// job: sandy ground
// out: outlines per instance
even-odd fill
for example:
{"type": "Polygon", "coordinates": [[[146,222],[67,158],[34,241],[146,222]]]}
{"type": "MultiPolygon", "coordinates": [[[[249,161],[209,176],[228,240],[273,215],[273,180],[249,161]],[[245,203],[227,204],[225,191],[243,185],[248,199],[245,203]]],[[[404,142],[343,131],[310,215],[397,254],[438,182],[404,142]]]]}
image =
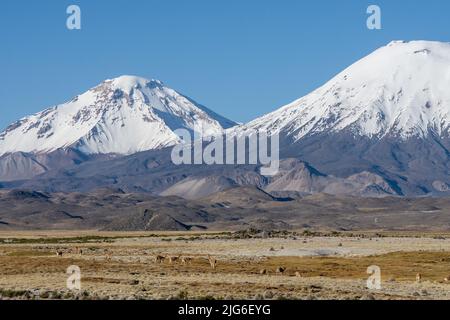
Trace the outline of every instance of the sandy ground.
{"type": "Polygon", "coordinates": [[[382,299],[450,299],[450,284],[443,279],[450,277],[450,238],[416,237],[300,237],[288,236],[281,238],[259,239],[234,239],[212,234],[157,234],[135,233],[131,234],[109,233],[54,233],[36,232],[22,234],[0,233],[0,296],[4,299],[167,299],[382,299]],[[371,290],[367,288],[367,266],[376,265],[381,268],[381,290],[371,290]],[[81,269],[81,291],[67,289],[67,268],[74,265],[81,269]],[[184,265],[179,262],[169,263],[168,258],[162,263],[154,262],[157,255],[168,257],[192,257],[192,263],[184,265]],[[207,259],[208,254],[218,261],[216,269],[212,269],[207,259]],[[282,273],[277,273],[278,266],[287,269],[282,273]],[[55,255],[57,251],[63,252],[62,258],[55,255]],[[421,274],[421,281],[416,281],[416,274],[421,274]],[[76,248],[82,248],[83,254],[77,253],[76,248]]]}

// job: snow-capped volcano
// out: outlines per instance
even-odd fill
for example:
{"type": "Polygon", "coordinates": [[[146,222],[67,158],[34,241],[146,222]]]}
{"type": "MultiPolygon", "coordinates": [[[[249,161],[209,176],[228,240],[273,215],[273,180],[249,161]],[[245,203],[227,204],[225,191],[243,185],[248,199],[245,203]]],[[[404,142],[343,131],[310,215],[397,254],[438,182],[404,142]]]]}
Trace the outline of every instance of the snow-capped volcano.
{"type": "MultiPolygon", "coordinates": [[[[321,172],[341,178],[347,178],[365,173],[381,177],[398,195],[424,195],[449,191],[450,182],[450,44],[426,41],[395,41],[381,48],[347,68],[315,91],[284,107],[249,123],[229,130],[231,135],[250,134],[256,130],[271,134],[278,133],[280,137],[280,157],[301,159],[321,172]]],[[[379,190],[379,184],[367,187],[372,190],[379,190]]]]}
{"type": "Polygon", "coordinates": [[[441,137],[450,135],[450,43],[422,41],[405,42],[395,41],[383,47],[349,67],[324,85],[310,94],[278,110],[255,120],[237,129],[237,131],[249,129],[283,133],[296,141],[304,137],[320,133],[334,133],[345,130],[356,136],[363,136],[371,138],[382,138],[386,136],[394,136],[403,140],[412,137],[423,137],[430,134],[441,137]]]}
{"type": "Polygon", "coordinates": [[[107,154],[112,153],[127,154],[169,146],[179,142],[179,138],[173,131],[177,129],[187,129],[192,131],[202,127],[204,135],[214,135],[219,134],[226,128],[233,127],[235,123],[222,117],[173,90],[167,87],[161,82],[157,80],[148,80],[133,76],[121,76],[121,77],[106,81],[70,101],[25,118],[9,126],[5,131],[0,134],[0,155],[13,152],[46,153],[63,148],[72,148],[87,154],[107,154]]]}

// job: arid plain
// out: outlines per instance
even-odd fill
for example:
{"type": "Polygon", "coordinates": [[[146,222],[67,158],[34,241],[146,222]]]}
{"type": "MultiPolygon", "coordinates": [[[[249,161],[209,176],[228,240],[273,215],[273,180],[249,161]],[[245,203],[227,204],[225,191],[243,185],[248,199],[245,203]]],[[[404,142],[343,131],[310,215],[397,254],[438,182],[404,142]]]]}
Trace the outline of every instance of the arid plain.
{"type": "Polygon", "coordinates": [[[374,233],[320,233],[296,231],[282,232],[259,232],[248,230],[236,232],[142,232],[50,231],[29,231],[25,232],[5,231],[0,233],[0,299],[450,299],[450,234],[440,233],[374,233]],[[367,268],[373,264],[381,268],[381,290],[367,289],[367,268]],[[68,290],[67,285],[67,269],[71,266],[79,266],[81,273],[81,290],[68,290]]]}

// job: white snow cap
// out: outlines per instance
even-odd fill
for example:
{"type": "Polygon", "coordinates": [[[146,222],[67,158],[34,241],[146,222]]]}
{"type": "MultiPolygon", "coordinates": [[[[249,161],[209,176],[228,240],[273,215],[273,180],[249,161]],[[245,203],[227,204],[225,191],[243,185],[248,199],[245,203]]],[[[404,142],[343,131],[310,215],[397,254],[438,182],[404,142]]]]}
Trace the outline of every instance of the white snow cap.
{"type": "Polygon", "coordinates": [[[450,132],[450,43],[423,41],[394,41],[357,62],[339,74],[323,86],[310,94],[278,110],[253,121],[246,125],[230,130],[237,132],[248,129],[285,133],[297,140],[308,135],[326,132],[336,132],[346,129],[355,135],[379,138],[390,135],[403,139],[407,139],[414,136],[423,137],[431,133],[438,136],[448,136],[450,132]]]}
{"type": "Polygon", "coordinates": [[[179,143],[179,138],[173,131],[182,128],[192,131],[199,127],[203,127],[203,133],[209,135],[219,134],[225,129],[236,124],[220,116],[164,85],[160,80],[149,80],[134,76],[122,76],[114,79],[107,80],[70,101],[25,118],[9,126],[5,131],[0,134],[0,155],[15,152],[50,152],[60,148],[72,147],[88,154],[103,153],[131,154],[136,152],[161,148],[179,143]]]}
{"type": "Polygon", "coordinates": [[[114,87],[119,88],[127,92],[129,92],[133,89],[139,88],[139,87],[143,88],[143,87],[147,86],[148,83],[154,83],[159,85],[163,85],[161,81],[152,79],[150,80],[140,77],[128,75],[124,75],[113,79],[106,80],[105,82],[111,82],[114,87]]]}

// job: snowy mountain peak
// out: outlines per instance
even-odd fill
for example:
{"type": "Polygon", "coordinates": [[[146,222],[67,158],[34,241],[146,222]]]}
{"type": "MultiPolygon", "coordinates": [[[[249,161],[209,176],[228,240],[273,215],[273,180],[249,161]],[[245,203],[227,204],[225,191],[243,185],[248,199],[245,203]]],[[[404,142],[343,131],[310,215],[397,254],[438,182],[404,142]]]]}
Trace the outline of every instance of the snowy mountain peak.
{"type": "Polygon", "coordinates": [[[128,93],[133,90],[137,90],[142,89],[148,87],[148,88],[155,87],[161,87],[165,85],[161,81],[153,79],[152,80],[148,80],[144,78],[136,76],[126,75],[122,76],[104,81],[104,83],[108,84],[117,89],[123,90],[128,93]]]}
{"type": "Polygon", "coordinates": [[[134,76],[122,76],[117,78],[105,81],[68,102],[45,110],[34,115],[24,118],[8,127],[5,131],[0,134],[0,155],[19,151],[32,153],[49,152],[62,148],[74,148],[88,154],[106,154],[110,153],[127,154],[169,146],[179,142],[179,138],[173,131],[177,129],[184,128],[192,131],[201,126],[204,134],[213,135],[219,134],[226,128],[233,127],[235,123],[218,115],[210,110],[166,86],[160,80],[149,80],[134,76]]]}
{"type": "Polygon", "coordinates": [[[253,129],[274,132],[281,132],[297,140],[307,136],[325,132],[330,133],[346,130],[357,136],[363,136],[379,138],[389,135],[405,139],[414,136],[422,137],[431,134],[438,136],[448,136],[450,132],[450,92],[448,88],[450,83],[450,43],[423,41],[394,41],[367,56],[346,69],[324,85],[310,94],[272,113],[255,120],[237,130],[253,129]]]}

